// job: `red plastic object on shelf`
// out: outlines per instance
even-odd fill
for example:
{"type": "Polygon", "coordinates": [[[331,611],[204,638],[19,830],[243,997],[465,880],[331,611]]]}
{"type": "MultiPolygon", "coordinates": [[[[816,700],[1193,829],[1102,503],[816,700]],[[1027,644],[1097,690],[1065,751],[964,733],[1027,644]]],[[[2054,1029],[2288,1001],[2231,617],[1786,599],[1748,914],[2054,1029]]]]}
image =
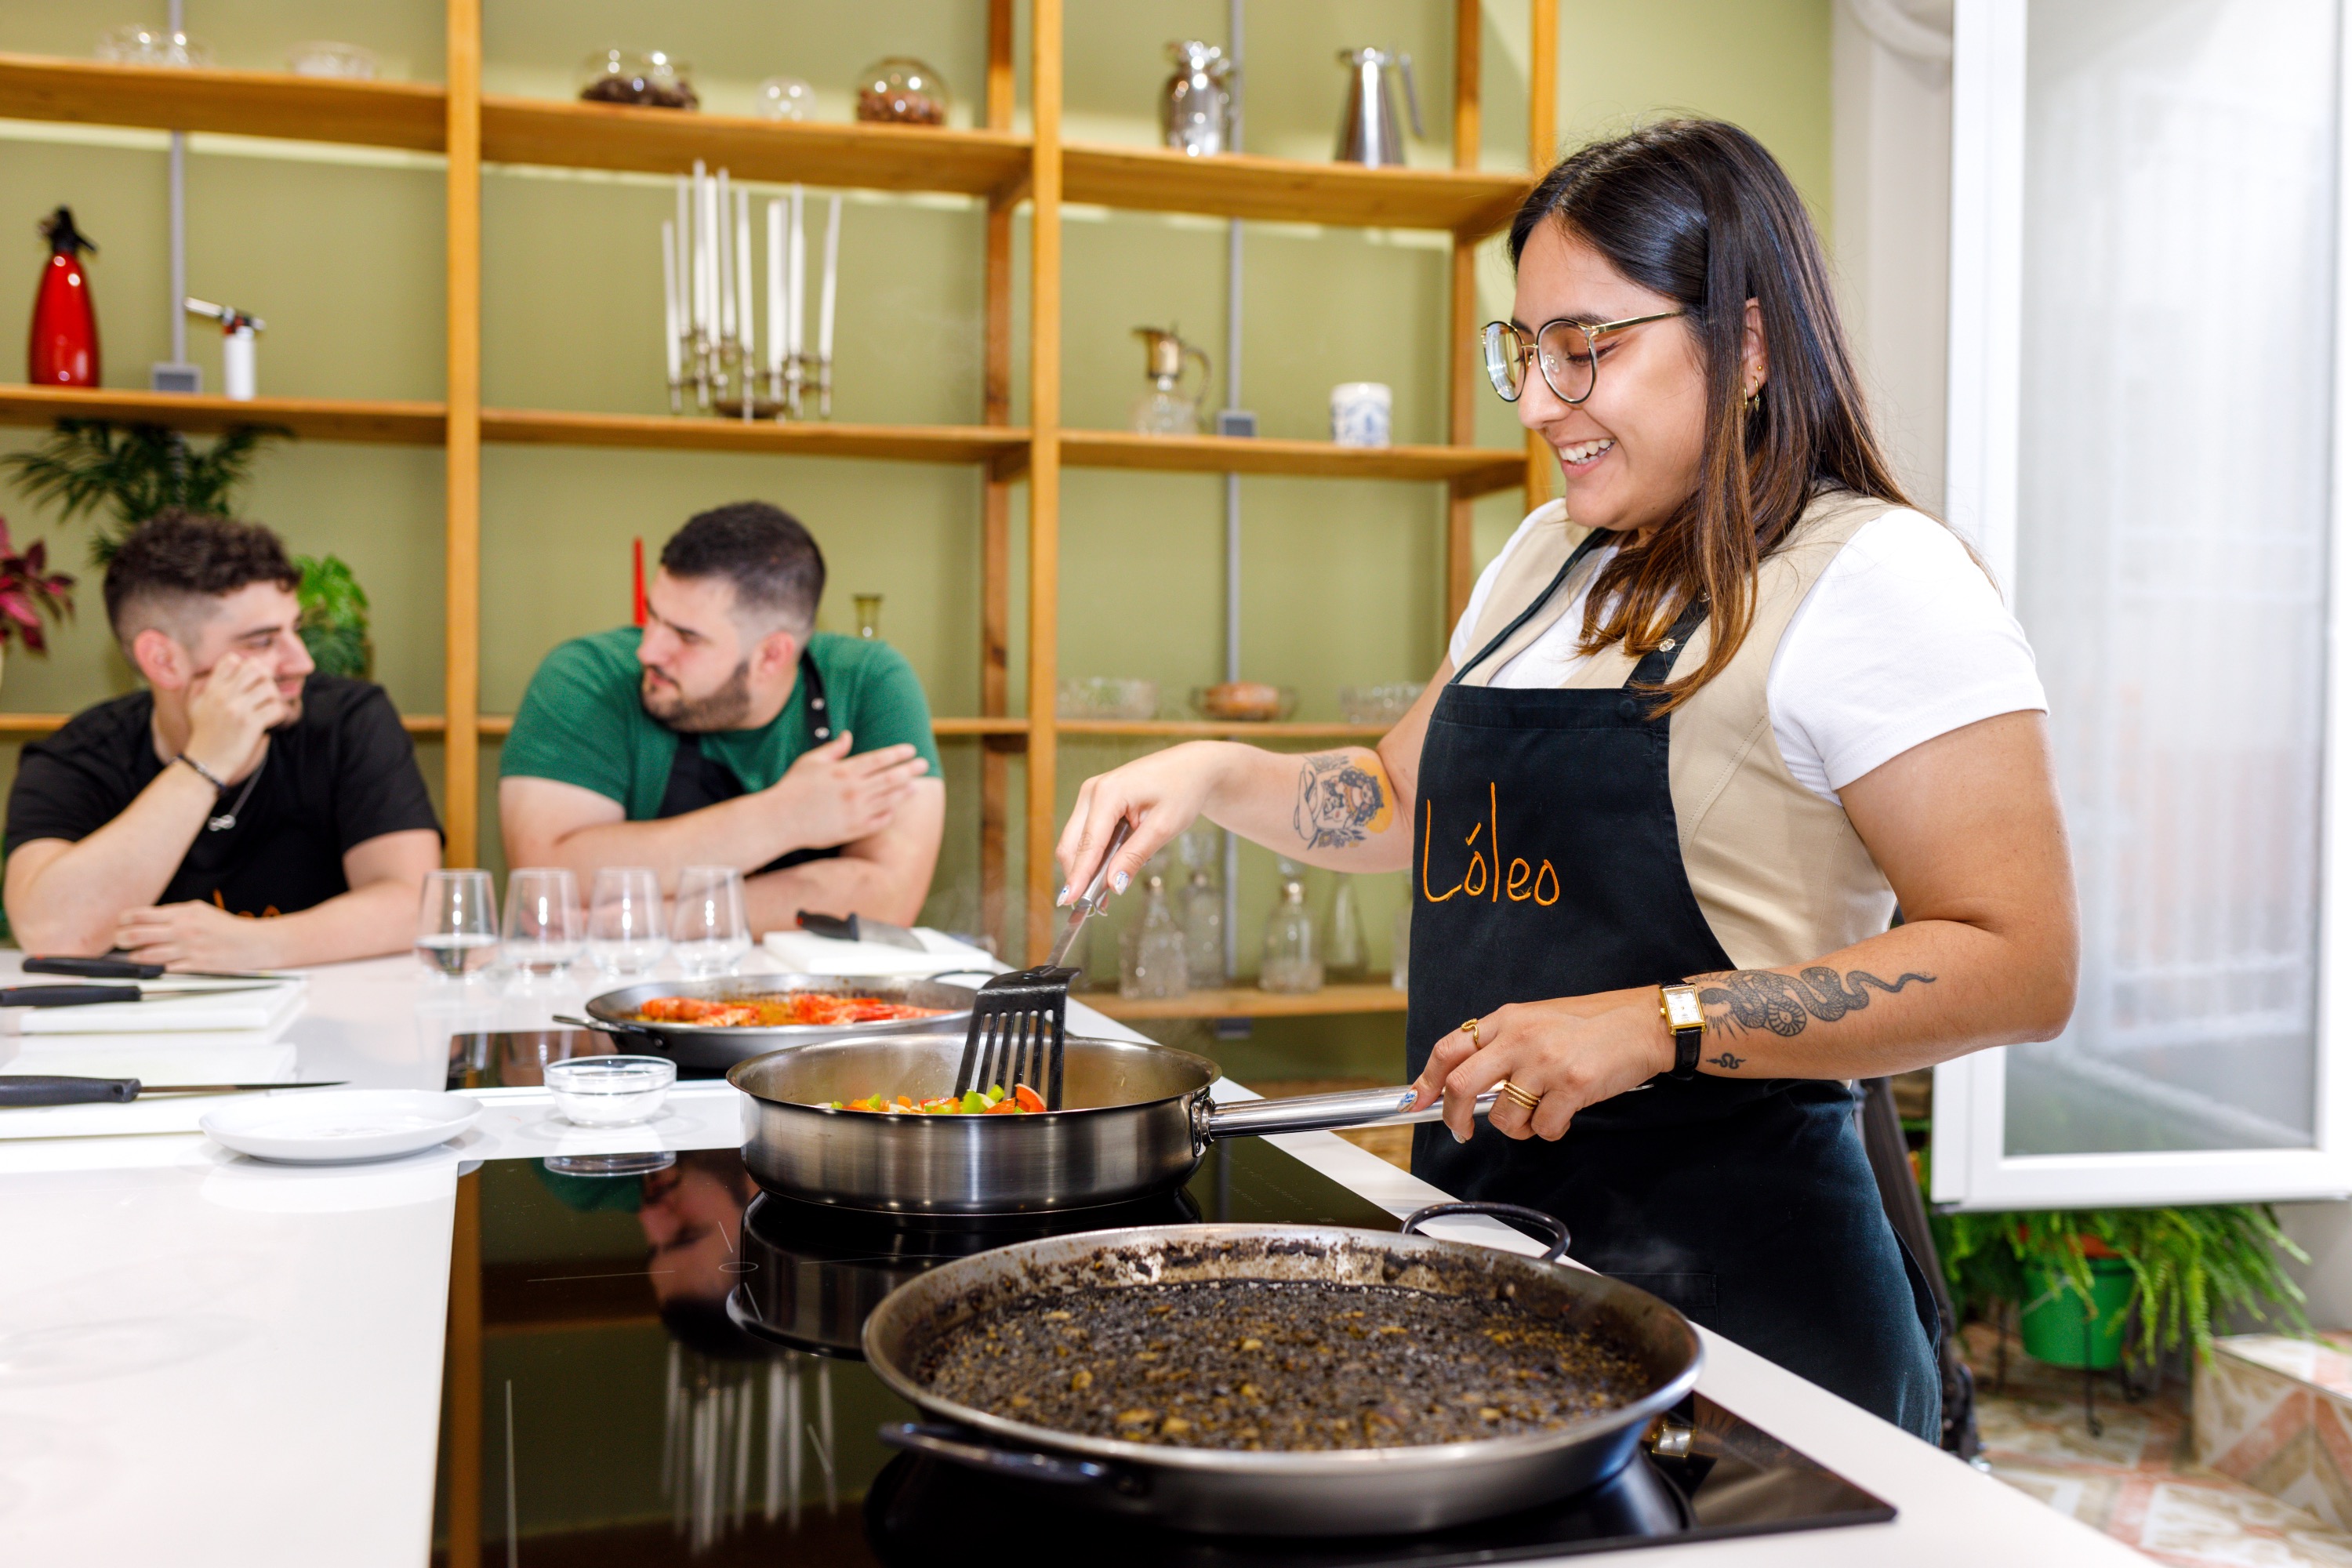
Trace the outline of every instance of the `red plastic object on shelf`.
{"type": "Polygon", "coordinates": [[[648,617],[646,595],[643,543],[642,537],[633,538],[633,624],[640,629],[646,625],[648,617]]]}
{"type": "Polygon", "coordinates": [[[97,387],[100,378],[98,329],[89,283],[80,258],[84,251],[94,253],[97,247],[76,229],[70,210],[62,205],[41,224],[41,231],[52,247],[37,292],[30,330],[27,377],[32,384],[97,387]]]}

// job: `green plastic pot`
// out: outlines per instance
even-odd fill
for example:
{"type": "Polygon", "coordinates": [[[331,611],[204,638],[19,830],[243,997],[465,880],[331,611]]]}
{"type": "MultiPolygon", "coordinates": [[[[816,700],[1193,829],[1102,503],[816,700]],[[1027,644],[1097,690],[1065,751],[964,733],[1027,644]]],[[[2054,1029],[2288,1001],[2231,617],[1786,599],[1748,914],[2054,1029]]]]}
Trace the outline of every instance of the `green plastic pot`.
{"type": "Polygon", "coordinates": [[[2030,1297],[2021,1309],[2021,1338],[2025,1354],[2043,1363],[2067,1368],[2109,1370],[2121,1363],[2125,1338],[2125,1310],[2135,1285],[2128,1263],[2117,1258],[2089,1258],[2094,1293],[2087,1306],[2075,1285],[2062,1273],[2029,1266],[2023,1272],[2030,1297]]]}

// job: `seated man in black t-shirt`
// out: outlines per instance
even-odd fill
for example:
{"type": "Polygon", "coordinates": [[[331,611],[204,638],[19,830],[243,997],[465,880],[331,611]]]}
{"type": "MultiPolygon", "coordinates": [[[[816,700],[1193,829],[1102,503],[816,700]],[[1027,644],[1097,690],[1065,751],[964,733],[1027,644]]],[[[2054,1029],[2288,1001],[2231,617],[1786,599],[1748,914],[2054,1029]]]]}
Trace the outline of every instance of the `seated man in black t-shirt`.
{"type": "Polygon", "coordinates": [[[393,952],[411,944],[423,879],[440,861],[439,828],[409,741],[385,692],[373,684],[318,674],[297,629],[299,574],[268,529],[171,509],[125,539],[105,574],[104,600],[114,634],[150,689],[85,710],[52,738],[26,747],[7,804],[5,904],[16,938],[28,952],[89,955],[118,949],[142,962],[201,969],[296,966],[393,952]]]}

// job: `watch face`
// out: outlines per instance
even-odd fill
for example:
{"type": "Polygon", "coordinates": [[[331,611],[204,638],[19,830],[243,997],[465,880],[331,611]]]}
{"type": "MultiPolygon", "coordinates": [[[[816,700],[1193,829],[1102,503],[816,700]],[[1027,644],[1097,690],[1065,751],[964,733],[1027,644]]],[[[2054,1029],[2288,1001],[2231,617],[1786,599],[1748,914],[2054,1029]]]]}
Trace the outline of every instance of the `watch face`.
{"type": "Polygon", "coordinates": [[[1705,1019],[1704,1011],[1695,992],[1686,988],[1675,988],[1664,991],[1666,1014],[1670,1027],[1676,1029],[1704,1026],[1705,1019]]]}

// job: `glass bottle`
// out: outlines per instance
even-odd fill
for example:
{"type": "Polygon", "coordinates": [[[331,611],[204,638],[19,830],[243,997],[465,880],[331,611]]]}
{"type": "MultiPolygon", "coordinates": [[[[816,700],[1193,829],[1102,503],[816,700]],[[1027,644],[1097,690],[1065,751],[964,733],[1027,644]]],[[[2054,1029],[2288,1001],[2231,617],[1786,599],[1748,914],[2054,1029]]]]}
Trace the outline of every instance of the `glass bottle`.
{"type": "Polygon", "coordinates": [[[853,598],[857,629],[856,634],[861,639],[875,640],[879,638],[879,620],[884,595],[878,593],[853,595],[853,598]]]}
{"type": "Polygon", "coordinates": [[[1323,983],[1323,968],[1318,957],[1314,917],[1307,906],[1303,884],[1296,879],[1286,882],[1265,928],[1259,983],[1260,988],[1272,993],[1307,994],[1320,990],[1323,983]]]}
{"type": "Polygon", "coordinates": [[[1361,981],[1369,966],[1367,935],[1352,878],[1343,875],[1338,879],[1330,907],[1325,968],[1327,979],[1335,982],[1361,981]]]}
{"type": "Polygon", "coordinates": [[[1412,921],[1412,906],[1409,896],[1407,902],[1399,910],[1395,918],[1392,937],[1391,984],[1395,990],[1404,993],[1408,988],[1410,939],[1412,921]]]}
{"type": "Polygon", "coordinates": [[[1182,894],[1181,920],[1189,983],[1195,988],[1215,988],[1225,984],[1223,896],[1203,868],[1192,869],[1182,894]]]}
{"type": "Polygon", "coordinates": [[[1145,903],[1140,916],[1131,924],[1122,938],[1119,990],[1123,996],[1138,998],[1166,998],[1182,996],[1188,988],[1185,937],[1168,904],[1163,877],[1154,873],[1147,879],[1145,903]]]}

